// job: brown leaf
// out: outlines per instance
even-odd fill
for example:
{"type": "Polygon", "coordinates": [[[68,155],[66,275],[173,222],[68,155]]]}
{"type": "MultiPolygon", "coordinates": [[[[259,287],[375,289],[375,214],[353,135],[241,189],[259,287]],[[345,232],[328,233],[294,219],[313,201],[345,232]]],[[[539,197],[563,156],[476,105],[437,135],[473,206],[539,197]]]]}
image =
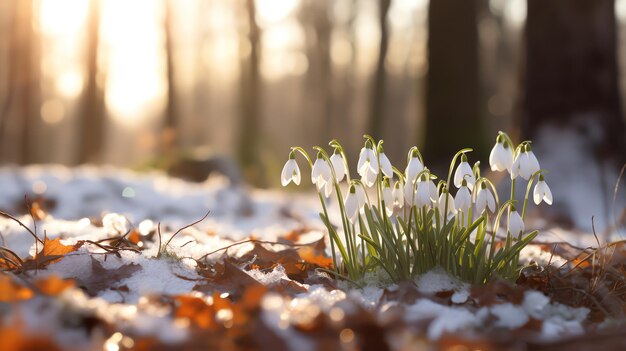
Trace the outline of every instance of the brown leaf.
{"type": "Polygon", "coordinates": [[[96,295],[101,291],[111,288],[115,283],[127,278],[136,272],[141,270],[141,266],[133,263],[123,265],[115,269],[110,269],[112,270],[105,269],[99,261],[91,257],[92,274],[85,278],[77,280],[78,285],[85,290],[92,296],[96,295]]]}
{"type": "Polygon", "coordinates": [[[232,262],[230,258],[226,258],[222,263],[217,263],[212,268],[216,271],[212,274],[205,270],[199,271],[198,273],[208,279],[207,280],[194,286],[193,290],[201,291],[211,295],[214,291],[227,292],[236,299],[245,289],[256,286],[263,286],[261,283],[243,271],[236,265],[232,262]]]}
{"type": "Polygon", "coordinates": [[[42,269],[49,265],[62,259],[67,254],[75,251],[82,246],[84,242],[80,241],[73,245],[65,245],[60,242],[61,238],[56,238],[52,240],[46,239],[45,238],[43,246],[39,252],[33,258],[26,260],[21,268],[25,270],[38,269],[42,269]]]}

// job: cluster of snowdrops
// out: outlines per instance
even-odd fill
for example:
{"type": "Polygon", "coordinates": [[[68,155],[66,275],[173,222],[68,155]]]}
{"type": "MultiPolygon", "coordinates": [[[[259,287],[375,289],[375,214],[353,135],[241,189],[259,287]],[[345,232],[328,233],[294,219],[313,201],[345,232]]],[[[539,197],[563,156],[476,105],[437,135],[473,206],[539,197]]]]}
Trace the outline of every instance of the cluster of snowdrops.
{"type": "Polygon", "coordinates": [[[536,205],[543,201],[552,204],[552,196],[537,159],[531,150],[531,141],[524,141],[515,146],[507,134],[500,131],[489,158],[491,170],[509,172],[511,180],[511,194],[506,200],[500,201],[495,186],[488,178],[481,176],[479,162],[471,166],[467,155],[472,149],[462,149],[453,157],[446,180],[440,179],[427,168],[417,146],[409,150],[404,172],[393,166],[384,152],[383,143],[365,135],[365,145],[361,150],[357,166],[359,178],[351,178],[343,146],[336,140],[331,141],[332,155],[320,147],[313,147],[318,154],[314,161],[302,147],[293,147],[283,168],[281,178],[283,187],[293,181],[298,186],[301,181],[301,172],[295,158],[299,152],[311,166],[311,178],[317,189],[322,209],[320,216],[329,231],[334,268],[329,273],[357,284],[369,272],[384,270],[392,282],[408,280],[436,267],[441,267],[451,274],[467,282],[483,284],[495,277],[514,281],[519,275],[519,253],[537,235],[537,231],[527,232],[524,223],[530,192],[534,183],[533,198],[536,205]],[[326,202],[336,200],[340,211],[341,225],[336,226],[330,221],[326,202]],[[525,198],[515,200],[515,189],[523,179],[526,183],[525,198]],[[506,219],[506,227],[500,228],[502,219],[506,219]],[[345,178],[348,186],[341,186],[345,178]]]}

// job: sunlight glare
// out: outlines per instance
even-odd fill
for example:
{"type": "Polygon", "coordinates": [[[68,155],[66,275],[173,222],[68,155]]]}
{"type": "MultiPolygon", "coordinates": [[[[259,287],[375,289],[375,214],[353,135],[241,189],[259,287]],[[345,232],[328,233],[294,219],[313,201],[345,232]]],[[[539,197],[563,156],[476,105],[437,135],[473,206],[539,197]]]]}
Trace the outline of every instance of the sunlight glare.
{"type": "Polygon", "coordinates": [[[301,0],[257,0],[256,3],[258,19],[257,19],[262,25],[280,22],[289,16],[296,8],[299,4],[301,0]]]}
{"type": "Polygon", "coordinates": [[[41,30],[46,33],[53,35],[70,35],[80,30],[85,22],[89,0],[41,0],[40,5],[40,20],[41,30]]]}
{"type": "Polygon", "coordinates": [[[163,107],[167,88],[165,82],[165,64],[162,52],[164,39],[161,23],[163,16],[161,3],[157,3],[147,0],[123,1],[118,0],[103,2],[101,32],[107,60],[108,72],[105,94],[105,100],[107,107],[111,112],[111,117],[117,122],[126,127],[136,127],[160,112],[163,107]]]}

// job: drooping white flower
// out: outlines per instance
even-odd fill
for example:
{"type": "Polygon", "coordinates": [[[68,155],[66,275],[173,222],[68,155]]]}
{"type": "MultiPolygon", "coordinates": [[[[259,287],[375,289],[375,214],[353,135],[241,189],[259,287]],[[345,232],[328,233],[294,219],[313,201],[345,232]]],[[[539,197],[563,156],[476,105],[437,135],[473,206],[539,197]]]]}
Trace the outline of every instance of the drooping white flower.
{"type": "Polygon", "coordinates": [[[349,189],[348,193],[344,201],[344,207],[346,215],[353,224],[357,221],[359,212],[361,207],[359,203],[360,203],[356,190],[355,186],[351,185],[349,189]]]}
{"type": "Polygon", "coordinates": [[[426,206],[430,206],[432,203],[437,201],[437,189],[432,180],[428,179],[427,175],[423,174],[417,182],[416,187],[415,198],[415,202],[418,207],[426,206]]]}
{"type": "Polygon", "coordinates": [[[538,161],[536,157],[532,151],[529,144],[527,144],[521,148],[520,152],[516,156],[512,166],[511,177],[514,180],[518,175],[527,180],[535,173],[540,170],[540,166],[538,161]]]}
{"type": "Polygon", "coordinates": [[[361,180],[365,185],[369,187],[373,186],[379,173],[379,165],[375,151],[372,149],[370,141],[368,141],[365,147],[364,146],[361,150],[357,167],[358,174],[361,176],[361,180]]]}
{"type": "Polygon", "coordinates": [[[439,212],[442,218],[444,217],[444,213],[446,211],[445,206],[446,208],[446,199],[447,197],[448,204],[447,213],[445,216],[448,219],[451,214],[454,215],[458,212],[457,211],[455,207],[455,200],[449,192],[444,188],[441,193],[438,200],[438,206],[439,212]]]}
{"type": "Polygon", "coordinates": [[[294,184],[299,185],[301,181],[301,173],[298,165],[296,161],[292,154],[290,154],[290,157],[283,167],[281,174],[281,182],[282,186],[287,186],[292,180],[294,184]]]}
{"type": "Polygon", "coordinates": [[[496,143],[492,150],[489,157],[489,161],[492,171],[503,171],[508,170],[510,173],[513,163],[513,151],[510,146],[508,142],[500,135],[499,135],[496,143]]]}
{"type": "Polygon", "coordinates": [[[391,163],[387,156],[386,156],[382,147],[382,145],[380,145],[378,149],[378,153],[380,169],[383,173],[385,175],[390,178],[393,178],[393,168],[391,163]]]}
{"type": "Polygon", "coordinates": [[[394,204],[394,206],[401,208],[404,206],[404,192],[402,187],[402,183],[400,180],[395,183],[392,193],[394,204]]]}
{"type": "Polygon", "coordinates": [[[330,166],[326,160],[321,157],[319,154],[313,165],[311,176],[312,181],[316,186],[318,191],[323,192],[324,196],[329,197],[332,192],[332,187],[333,183],[332,176],[332,172],[330,166]]]}
{"type": "Polygon", "coordinates": [[[455,203],[455,207],[458,211],[462,211],[465,213],[467,213],[471,205],[471,194],[468,188],[468,184],[466,180],[463,180],[460,187],[457,192],[454,203],[455,203]]]}
{"type": "Polygon", "coordinates": [[[344,160],[341,154],[339,153],[334,153],[330,158],[331,163],[335,172],[336,180],[337,182],[341,182],[346,175],[346,168],[344,160]]]}
{"type": "Polygon", "coordinates": [[[414,147],[411,152],[411,154],[405,171],[406,179],[406,183],[415,183],[416,179],[419,174],[424,168],[424,166],[420,160],[418,154],[417,148],[414,147]]]}
{"type": "Polygon", "coordinates": [[[359,209],[363,209],[368,202],[367,198],[367,194],[365,192],[364,188],[361,186],[356,186],[356,193],[359,206],[359,209]]]}
{"type": "Polygon", "coordinates": [[[512,236],[513,235],[519,235],[519,234],[524,232],[525,228],[524,229],[524,224],[522,219],[518,212],[516,210],[512,210],[509,215],[508,222],[508,229],[512,236]]]}
{"type": "Polygon", "coordinates": [[[529,164],[531,175],[535,173],[540,170],[540,165],[538,160],[532,150],[530,146],[531,145],[527,145],[526,151],[528,155],[529,159],[529,164]]]}
{"type": "Polygon", "coordinates": [[[552,192],[547,184],[544,179],[543,174],[540,174],[539,179],[537,183],[534,188],[533,195],[533,199],[535,204],[539,205],[542,200],[548,205],[552,205],[553,201],[552,192]]]}
{"type": "Polygon", "coordinates": [[[455,172],[454,177],[454,185],[458,188],[460,188],[463,180],[466,180],[468,189],[472,190],[475,182],[475,179],[472,168],[468,163],[467,158],[465,154],[463,154],[461,163],[458,166],[455,172]]]}
{"type": "Polygon", "coordinates": [[[490,190],[486,186],[485,182],[483,181],[480,186],[476,194],[475,205],[476,203],[476,209],[478,213],[482,213],[487,207],[491,213],[495,212],[495,200],[494,196],[490,190]]]}
{"type": "Polygon", "coordinates": [[[385,205],[387,215],[389,216],[393,213],[394,207],[394,203],[395,203],[393,195],[393,191],[391,187],[388,179],[386,178],[383,185],[383,198],[385,205]]]}

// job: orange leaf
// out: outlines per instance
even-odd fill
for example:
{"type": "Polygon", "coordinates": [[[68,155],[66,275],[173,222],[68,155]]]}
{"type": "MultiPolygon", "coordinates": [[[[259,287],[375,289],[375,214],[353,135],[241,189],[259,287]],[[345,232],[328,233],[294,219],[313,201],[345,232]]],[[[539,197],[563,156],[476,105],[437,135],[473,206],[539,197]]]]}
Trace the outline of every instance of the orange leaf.
{"type": "Polygon", "coordinates": [[[34,295],[32,290],[19,284],[14,281],[11,276],[4,274],[0,275],[0,302],[11,302],[30,299],[34,295]]]}
{"type": "Polygon", "coordinates": [[[177,302],[178,306],[175,313],[175,318],[186,318],[199,327],[205,329],[214,329],[218,326],[214,318],[214,308],[206,303],[203,299],[197,297],[185,295],[175,296],[175,301],[177,302]]]}
{"type": "Polygon", "coordinates": [[[333,263],[332,258],[326,257],[322,255],[317,255],[313,247],[308,246],[301,248],[298,252],[301,259],[310,264],[316,265],[323,268],[329,269],[333,269],[333,263]]]}
{"type": "Polygon", "coordinates": [[[66,290],[75,286],[74,280],[65,280],[55,275],[52,275],[41,279],[38,279],[35,283],[36,286],[43,294],[53,296],[57,295],[66,290]]]}

